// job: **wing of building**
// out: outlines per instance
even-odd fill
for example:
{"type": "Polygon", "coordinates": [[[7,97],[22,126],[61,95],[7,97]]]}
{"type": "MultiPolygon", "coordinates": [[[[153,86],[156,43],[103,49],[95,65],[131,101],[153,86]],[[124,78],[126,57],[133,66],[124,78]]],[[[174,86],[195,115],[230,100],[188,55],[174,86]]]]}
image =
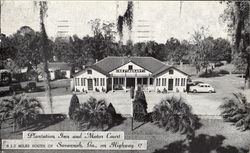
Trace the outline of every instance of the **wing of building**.
{"type": "Polygon", "coordinates": [[[88,91],[96,91],[105,92],[111,90],[128,90],[132,87],[136,88],[140,85],[144,90],[151,91],[163,91],[163,90],[171,92],[185,92],[188,76],[186,73],[172,66],[168,66],[162,62],[152,57],[119,57],[111,56],[103,59],[91,66],[86,68],[74,75],[74,83],[75,91],[81,92],[88,91]]]}

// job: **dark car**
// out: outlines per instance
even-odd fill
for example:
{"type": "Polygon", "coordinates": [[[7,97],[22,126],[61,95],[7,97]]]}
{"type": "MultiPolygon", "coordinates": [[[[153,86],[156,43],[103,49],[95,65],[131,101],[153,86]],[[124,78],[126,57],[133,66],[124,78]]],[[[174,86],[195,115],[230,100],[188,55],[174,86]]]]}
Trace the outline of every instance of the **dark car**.
{"type": "Polygon", "coordinates": [[[23,91],[23,89],[20,83],[14,83],[9,86],[9,90],[11,93],[23,91]]]}
{"type": "Polygon", "coordinates": [[[36,82],[29,82],[25,88],[25,91],[28,92],[33,92],[37,90],[36,82]]]}

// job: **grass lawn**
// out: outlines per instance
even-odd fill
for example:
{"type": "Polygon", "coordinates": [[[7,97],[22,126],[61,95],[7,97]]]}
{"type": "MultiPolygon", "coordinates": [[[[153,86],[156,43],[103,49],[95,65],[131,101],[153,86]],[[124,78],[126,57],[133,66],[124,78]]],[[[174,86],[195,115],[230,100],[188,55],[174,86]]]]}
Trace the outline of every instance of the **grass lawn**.
{"type": "MultiPolygon", "coordinates": [[[[6,150],[5,153],[13,153],[17,152],[28,153],[34,152],[39,153],[47,152],[56,153],[71,153],[82,152],[86,153],[103,152],[107,153],[111,152],[132,153],[142,152],[143,153],[182,153],[184,149],[194,153],[211,153],[209,152],[218,153],[240,153],[240,149],[246,150],[250,150],[250,132],[248,131],[242,132],[235,129],[230,123],[226,123],[221,120],[217,119],[201,119],[202,126],[196,131],[196,135],[195,139],[191,143],[191,148],[185,148],[185,144],[183,141],[186,136],[176,133],[172,133],[163,129],[159,128],[151,123],[144,124],[137,122],[134,123],[134,129],[135,130],[131,131],[131,118],[127,118],[123,123],[110,129],[110,131],[124,131],[126,140],[132,139],[133,140],[147,140],[147,151],[89,151],[85,150],[83,151],[77,150],[73,151],[65,150],[27,150],[6,150]]],[[[66,119],[54,125],[50,125],[40,130],[45,131],[74,131],[78,130],[77,126],[71,121],[66,119]]],[[[5,139],[22,139],[22,132],[10,133],[11,127],[2,129],[2,137],[5,139]]]]}

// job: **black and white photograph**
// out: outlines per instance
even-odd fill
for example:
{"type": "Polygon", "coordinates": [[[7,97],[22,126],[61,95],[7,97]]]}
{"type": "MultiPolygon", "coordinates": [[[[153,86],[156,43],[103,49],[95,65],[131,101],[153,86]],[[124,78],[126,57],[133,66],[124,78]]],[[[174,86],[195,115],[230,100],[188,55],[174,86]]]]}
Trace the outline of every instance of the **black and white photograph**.
{"type": "Polygon", "coordinates": [[[110,153],[250,153],[250,1],[227,1],[223,0],[213,1],[153,1],[149,0],[125,1],[107,1],[95,0],[91,1],[77,0],[0,0],[0,153],[95,153],[99,152],[110,153]]]}

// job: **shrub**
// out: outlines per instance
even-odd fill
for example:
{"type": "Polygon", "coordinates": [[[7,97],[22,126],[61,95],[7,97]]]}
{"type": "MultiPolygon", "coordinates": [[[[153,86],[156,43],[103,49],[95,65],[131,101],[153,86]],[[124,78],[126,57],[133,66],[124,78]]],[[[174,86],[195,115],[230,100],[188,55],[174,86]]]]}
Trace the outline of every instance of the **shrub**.
{"type": "Polygon", "coordinates": [[[133,109],[134,115],[133,115],[135,120],[142,121],[144,120],[147,114],[147,104],[145,95],[143,91],[136,91],[135,100],[134,98],[133,105],[133,109]]]}
{"type": "Polygon", "coordinates": [[[102,87],[102,92],[106,92],[106,89],[102,87]]]}
{"type": "Polygon", "coordinates": [[[199,74],[199,77],[206,77],[204,78],[212,77],[216,77],[220,76],[219,73],[220,72],[215,71],[211,71],[209,72],[205,73],[207,72],[201,72],[203,73],[199,74]]]}
{"type": "Polygon", "coordinates": [[[69,113],[69,118],[73,120],[76,118],[74,117],[78,114],[76,114],[79,109],[80,109],[80,105],[79,100],[76,94],[73,94],[72,98],[71,99],[69,108],[69,112],[68,115],[69,113]]]}
{"type": "Polygon", "coordinates": [[[77,114],[76,119],[79,123],[82,128],[85,127],[88,129],[91,127],[95,127],[100,128],[103,130],[103,129],[106,124],[109,128],[113,123],[113,119],[111,114],[108,110],[108,108],[105,100],[101,99],[102,100],[97,100],[96,98],[92,97],[90,97],[87,102],[84,103],[80,105],[80,109],[77,114]]]}
{"type": "Polygon", "coordinates": [[[167,89],[165,87],[162,92],[163,93],[168,93],[167,89]]]}
{"type": "Polygon", "coordinates": [[[97,92],[99,92],[101,91],[97,88],[95,88],[96,93],[97,92]]]}
{"type": "Polygon", "coordinates": [[[187,136],[194,136],[194,130],[198,127],[199,123],[199,118],[195,115],[193,114],[191,110],[191,106],[185,103],[184,99],[182,97],[178,98],[177,98],[173,96],[161,100],[160,103],[154,106],[152,114],[152,121],[158,126],[164,128],[173,132],[180,132],[183,134],[187,134],[187,136]]]}
{"type": "Polygon", "coordinates": [[[222,109],[222,113],[221,114],[224,120],[226,121],[233,122],[238,129],[245,130],[249,129],[250,127],[250,103],[248,103],[246,97],[241,93],[234,93],[233,92],[234,98],[230,99],[228,99],[219,107],[222,109]]]}
{"type": "Polygon", "coordinates": [[[14,123],[14,131],[17,124],[20,127],[26,127],[38,121],[38,116],[43,110],[43,108],[41,104],[38,100],[34,98],[30,98],[25,95],[15,95],[10,98],[1,100],[0,105],[0,116],[1,120],[3,120],[10,117],[11,118],[15,119],[14,120],[13,125],[14,123]]]}
{"type": "Polygon", "coordinates": [[[229,71],[222,69],[219,71],[219,74],[225,74],[223,75],[228,74],[229,74],[229,71]]]}

